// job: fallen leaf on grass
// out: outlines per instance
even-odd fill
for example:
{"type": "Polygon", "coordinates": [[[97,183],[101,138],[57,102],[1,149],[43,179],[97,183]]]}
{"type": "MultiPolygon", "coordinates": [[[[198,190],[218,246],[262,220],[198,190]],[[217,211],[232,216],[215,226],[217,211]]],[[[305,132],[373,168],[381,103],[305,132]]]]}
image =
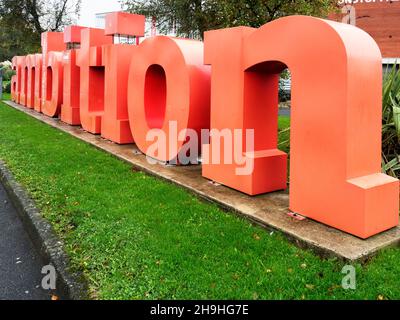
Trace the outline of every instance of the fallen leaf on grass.
{"type": "Polygon", "coordinates": [[[235,274],[232,276],[234,280],[239,280],[240,278],[241,277],[237,274],[235,274]]]}
{"type": "Polygon", "coordinates": [[[340,289],[343,287],[338,285],[334,285],[327,290],[330,292],[331,292],[335,290],[340,289]]]}
{"type": "Polygon", "coordinates": [[[258,241],[262,239],[261,238],[258,234],[254,234],[253,237],[254,239],[258,241]]]}

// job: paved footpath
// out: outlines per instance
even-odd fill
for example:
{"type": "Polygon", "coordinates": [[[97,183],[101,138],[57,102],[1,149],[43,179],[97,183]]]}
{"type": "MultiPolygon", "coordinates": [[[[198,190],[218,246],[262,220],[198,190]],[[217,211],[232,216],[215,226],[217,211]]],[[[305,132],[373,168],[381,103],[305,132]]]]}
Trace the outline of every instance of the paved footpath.
{"type": "Polygon", "coordinates": [[[289,116],[290,118],[291,114],[291,109],[279,109],[279,116],[289,116]]]}
{"type": "Polygon", "coordinates": [[[31,241],[23,226],[23,225],[4,188],[0,182],[0,300],[51,300],[51,294],[41,288],[41,284],[43,276],[41,272],[43,264],[40,257],[35,250],[31,241]]]}

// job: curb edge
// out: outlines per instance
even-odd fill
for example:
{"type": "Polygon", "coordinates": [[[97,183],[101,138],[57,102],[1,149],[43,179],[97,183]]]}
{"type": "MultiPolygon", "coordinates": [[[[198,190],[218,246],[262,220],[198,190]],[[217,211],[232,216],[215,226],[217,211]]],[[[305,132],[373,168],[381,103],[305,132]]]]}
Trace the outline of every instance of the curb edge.
{"type": "Polygon", "coordinates": [[[4,161],[0,160],[0,181],[3,185],[21,219],[25,229],[28,233],[32,241],[34,246],[44,261],[54,266],[56,270],[57,274],[56,290],[61,299],[72,300],[88,300],[89,298],[87,285],[81,273],[70,272],[70,260],[64,249],[64,244],[56,235],[50,223],[45,220],[36,206],[34,202],[28,195],[24,188],[18,183],[6,165],[4,161]]]}

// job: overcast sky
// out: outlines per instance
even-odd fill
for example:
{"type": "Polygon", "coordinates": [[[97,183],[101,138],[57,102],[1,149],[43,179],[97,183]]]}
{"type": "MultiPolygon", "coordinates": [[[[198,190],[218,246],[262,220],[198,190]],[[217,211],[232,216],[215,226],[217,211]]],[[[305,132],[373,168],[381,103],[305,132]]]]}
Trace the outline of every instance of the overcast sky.
{"type": "Polygon", "coordinates": [[[79,21],[79,25],[89,27],[95,27],[95,14],[100,13],[117,11],[121,10],[121,6],[118,0],[82,0],[81,16],[79,21]]]}

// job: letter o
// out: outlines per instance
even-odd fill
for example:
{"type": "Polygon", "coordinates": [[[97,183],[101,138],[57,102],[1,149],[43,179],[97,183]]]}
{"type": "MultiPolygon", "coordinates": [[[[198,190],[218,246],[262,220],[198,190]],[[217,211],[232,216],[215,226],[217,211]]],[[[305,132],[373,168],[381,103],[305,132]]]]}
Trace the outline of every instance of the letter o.
{"type": "Polygon", "coordinates": [[[185,141],[178,141],[175,130],[170,129],[170,122],[175,120],[178,134],[185,131],[194,130],[200,135],[200,130],[209,128],[210,105],[210,68],[203,65],[203,42],[184,39],[175,39],[163,36],[158,36],[146,40],[140,45],[137,52],[132,59],[129,76],[128,87],[128,109],[131,131],[138,148],[145,154],[153,142],[146,141],[146,137],[149,131],[153,129],[162,130],[166,136],[166,153],[158,155],[157,160],[166,162],[175,160],[186,143],[185,141]]]}
{"type": "Polygon", "coordinates": [[[61,52],[50,52],[48,56],[48,61],[47,66],[45,66],[47,74],[46,79],[48,80],[44,83],[45,87],[45,94],[43,98],[44,101],[42,111],[46,115],[52,117],[57,117],[60,113],[63,97],[63,67],[62,63],[63,53],[61,52]]]}

